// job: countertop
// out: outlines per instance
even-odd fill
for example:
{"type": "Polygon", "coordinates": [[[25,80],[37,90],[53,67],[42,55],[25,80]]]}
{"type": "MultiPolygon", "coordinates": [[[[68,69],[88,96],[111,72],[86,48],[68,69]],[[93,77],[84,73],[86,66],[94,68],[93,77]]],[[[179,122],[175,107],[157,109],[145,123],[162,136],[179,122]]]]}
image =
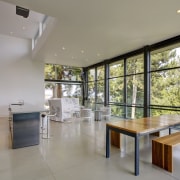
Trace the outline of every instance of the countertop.
{"type": "Polygon", "coordinates": [[[24,113],[39,112],[45,112],[49,111],[47,110],[42,107],[30,105],[11,105],[10,107],[11,111],[10,112],[14,114],[19,113],[24,113]]]}

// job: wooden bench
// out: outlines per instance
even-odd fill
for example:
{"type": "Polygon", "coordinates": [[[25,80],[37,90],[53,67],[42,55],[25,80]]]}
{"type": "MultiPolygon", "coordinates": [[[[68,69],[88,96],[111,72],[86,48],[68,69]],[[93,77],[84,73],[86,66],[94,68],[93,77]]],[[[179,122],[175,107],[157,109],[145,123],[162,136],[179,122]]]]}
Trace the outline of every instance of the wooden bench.
{"type": "Polygon", "coordinates": [[[173,168],[173,161],[172,152],[172,148],[177,145],[180,144],[180,132],[176,132],[178,133],[175,133],[158,138],[152,140],[152,163],[170,172],[172,172],[173,168]]]}

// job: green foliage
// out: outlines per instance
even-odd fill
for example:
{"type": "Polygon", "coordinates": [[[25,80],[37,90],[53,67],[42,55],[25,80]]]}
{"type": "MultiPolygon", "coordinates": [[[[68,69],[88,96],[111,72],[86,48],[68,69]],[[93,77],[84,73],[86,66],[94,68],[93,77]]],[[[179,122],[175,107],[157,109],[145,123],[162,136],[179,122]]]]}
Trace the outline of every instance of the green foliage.
{"type": "Polygon", "coordinates": [[[113,77],[124,76],[124,61],[122,60],[120,61],[118,61],[115,63],[110,64],[110,77],[113,77]]]}
{"type": "Polygon", "coordinates": [[[180,89],[179,91],[180,83],[180,60],[178,56],[177,55],[176,50],[167,50],[169,51],[164,51],[160,53],[151,56],[152,60],[152,66],[153,70],[159,70],[156,72],[152,72],[151,75],[151,104],[166,106],[180,106],[180,89]],[[169,69],[171,68],[176,68],[174,69],[169,69]]]}

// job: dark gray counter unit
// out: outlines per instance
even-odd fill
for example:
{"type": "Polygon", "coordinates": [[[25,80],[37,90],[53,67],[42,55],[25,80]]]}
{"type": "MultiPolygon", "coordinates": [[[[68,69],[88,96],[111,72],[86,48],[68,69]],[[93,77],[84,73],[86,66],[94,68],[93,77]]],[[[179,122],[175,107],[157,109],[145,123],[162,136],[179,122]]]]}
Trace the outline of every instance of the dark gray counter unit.
{"type": "Polygon", "coordinates": [[[38,145],[40,140],[40,134],[39,130],[40,122],[40,112],[43,110],[38,110],[38,108],[30,107],[29,108],[21,106],[22,107],[19,107],[11,108],[10,115],[10,127],[12,139],[12,149],[19,148],[35,145],[38,145]]]}

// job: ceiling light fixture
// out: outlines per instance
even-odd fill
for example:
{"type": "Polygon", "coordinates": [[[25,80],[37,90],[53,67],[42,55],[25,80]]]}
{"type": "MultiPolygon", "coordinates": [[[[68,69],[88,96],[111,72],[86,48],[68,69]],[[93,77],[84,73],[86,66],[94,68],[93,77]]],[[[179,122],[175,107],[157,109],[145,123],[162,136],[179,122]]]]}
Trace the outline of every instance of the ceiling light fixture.
{"type": "Polygon", "coordinates": [[[180,9],[176,11],[178,12],[176,13],[180,14],[180,9]]]}
{"type": "Polygon", "coordinates": [[[84,50],[81,50],[82,55],[84,52],[84,50]]]}
{"type": "Polygon", "coordinates": [[[63,50],[67,49],[63,46],[62,49],[63,50]]]}

